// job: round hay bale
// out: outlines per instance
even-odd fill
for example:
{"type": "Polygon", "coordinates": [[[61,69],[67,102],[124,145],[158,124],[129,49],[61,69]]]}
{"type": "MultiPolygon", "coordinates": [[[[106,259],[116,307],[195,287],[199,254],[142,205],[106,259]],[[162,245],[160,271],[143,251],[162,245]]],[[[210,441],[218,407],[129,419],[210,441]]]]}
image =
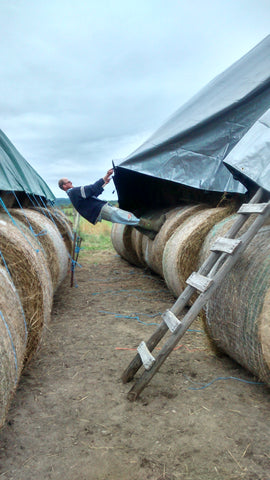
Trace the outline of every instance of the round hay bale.
{"type": "Polygon", "coordinates": [[[111,232],[111,240],[114,247],[116,251],[119,255],[130,263],[137,266],[142,266],[133,247],[131,239],[132,230],[131,226],[115,223],[113,222],[111,232]]]}
{"type": "MultiPolygon", "coordinates": [[[[206,236],[200,251],[198,259],[199,268],[209,255],[210,253],[210,249],[214,242],[217,238],[225,236],[237,218],[238,214],[234,214],[226,217],[219,222],[214,225],[206,236]]],[[[236,238],[240,237],[248,228],[254,221],[254,215],[251,215],[246,221],[239,231],[235,237],[236,238]]],[[[265,225],[270,225],[270,219],[266,219],[265,225]]]]}
{"type": "Polygon", "coordinates": [[[25,355],[27,336],[27,331],[24,318],[24,314],[20,300],[12,281],[5,268],[0,267],[0,356],[1,360],[0,365],[0,428],[3,426],[9,406],[19,380],[23,365],[25,355]]]}
{"type": "Polygon", "coordinates": [[[163,255],[162,264],[164,278],[168,287],[175,297],[179,296],[186,286],[185,282],[192,272],[196,270],[198,262],[198,256],[205,237],[213,225],[228,214],[228,207],[221,208],[210,208],[194,213],[177,228],[166,244],[163,255]]]}
{"type": "Polygon", "coordinates": [[[207,333],[218,348],[270,386],[270,240],[270,227],[264,225],[250,243],[233,268],[226,276],[207,304],[206,309],[207,333]]]}
{"type": "Polygon", "coordinates": [[[144,258],[143,245],[143,239],[145,243],[147,237],[140,232],[136,228],[132,227],[131,238],[131,243],[132,247],[135,252],[138,259],[139,265],[139,266],[144,267],[148,267],[144,258]]]}
{"type": "MultiPolygon", "coordinates": [[[[48,270],[45,257],[35,239],[21,222],[17,220],[15,226],[7,215],[1,213],[0,218],[0,249],[21,301],[25,315],[28,332],[28,338],[25,361],[30,359],[37,348],[41,340],[44,326],[49,323],[53,296],[53,292],[51,276],[48,270]]],[[[2,266],[4,262],[1,255],[0,259],[2,266]]]]}
{"type": "Polygon", "coordinates": [[[162,262],[164,249],[167,242],[174,232],[185,220],[198,211],[199,211],[207,207],[201,204],[200,205],[182,206],[173,209],[166,213],[166,220],[158,233],[153,241],[148,239],[146,247],[147,249],[147,256],[145,253],[145,260],[149,268],[155,272],[163,277],[163,273],[162,262]]]}
{"type": "Polygon", "coordinates": [[[65,215],[58,209],[49,208],[45,209],[46,208],[39,208],[35,210],[41,213],[52,221],[58,229],[63,239],[67,249],[70,255],[72,254],[73,246],[73,235],[71,223],[65,215]]]}
{"type": "Polygon", "coordinates": [[[68,252],[65,244],[63,238],[62,238],[58,229],[52,221],[41,213],[30,209],[12,209],[11,213],[13,217],[17,218],[37,236],[37,240],[43,249],[47,262],[48,267],[51,274],[54,291],[57,289],[67,275],[69,261],[68,252]]]}

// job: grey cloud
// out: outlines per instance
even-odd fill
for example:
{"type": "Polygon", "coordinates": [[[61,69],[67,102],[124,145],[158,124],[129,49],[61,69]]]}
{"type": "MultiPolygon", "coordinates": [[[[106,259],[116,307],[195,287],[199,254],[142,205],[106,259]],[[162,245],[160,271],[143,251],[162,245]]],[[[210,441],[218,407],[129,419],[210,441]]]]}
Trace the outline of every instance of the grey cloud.
{"type": "Polygon", "coordinates": [[[188,2],[154,0],[131,2],[106,0],[81,2],[58,0],[51,2],[38,2],[34,0],[19,0],[15,2],[1,2],[0,7],[1,42],[0,47],[0,127],[30,163],[47,182],[54,192],[59,195],[56,185],[58,177],[63,174],[73,176],[77,184],[89,176],[93,181],[111,166],[111,159],[121,159],[133,151],[178,108],[209,81],[245,53],[268,34],[268,4],[263,0],[259,0],[255,3],[251,0],[226,1],[196,0],[188,2]]]}

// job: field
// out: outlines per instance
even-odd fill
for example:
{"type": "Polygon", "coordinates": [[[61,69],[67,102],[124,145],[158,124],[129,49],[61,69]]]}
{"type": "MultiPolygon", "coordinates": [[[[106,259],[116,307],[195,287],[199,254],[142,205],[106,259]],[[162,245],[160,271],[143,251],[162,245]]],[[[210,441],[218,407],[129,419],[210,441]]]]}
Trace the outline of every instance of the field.
{"type": "Polygon", "coordinates": [[[6,424],[0,433],[0,479],[7,480],[63,480],[270,480],[270,459],[269,390],[227,356],[217,356],[210,347],[198,318],[136,402],[127,401],[127,394],[132,384],[122,384],[121,374],[135,354],[138,344],[150,336],[160,321],[160,315],[175,302],[161,278],[147,270],[137,268],[120,259],[110,244],[109,226],[103,222],[92,229],[81,233],[85,235],[75,273],[75,285],[71,289],[69,275],[55,295],[51,321],[43,343],[36,356],[24,372],[9,412],[6,424]]]}

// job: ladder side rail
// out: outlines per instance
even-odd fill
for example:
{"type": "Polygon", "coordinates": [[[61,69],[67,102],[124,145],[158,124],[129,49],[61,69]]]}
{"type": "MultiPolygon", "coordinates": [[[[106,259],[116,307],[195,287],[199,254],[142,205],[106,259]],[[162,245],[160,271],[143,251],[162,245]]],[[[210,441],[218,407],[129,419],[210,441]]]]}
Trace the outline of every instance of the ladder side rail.
{"type": "Polygon", "coordinates": [[[159,353],[154,364],[150,370],[144,372],[128,393],[128,399],[134,401],[149,382],[165,361],[168,356],[188,329],[203,307],[211,297],[226,275],[232,268],[237,261],[239,257],[256,234],[265,221],[270,215],[270,202],[268,202],[268,208],[265,214],[258,216],[246,232],[241,236],[242,242],[238,249],[233,256],[229,256],[215,276],[214,281],[207,291],[201,294],[196,300],[187,313],[179,326],[176,330],[170,337],[159,353]]]}
{"type": "MultiPolygon", "coordinates": [[[[176,316],[180,314],[191,298],[196,291],[194,287],[187,285],[187,286],[178,298],[170,310],[176,316]]],[[[223,261],[227,257],[227,253],[217,252],[211,252],[198,271],[201,275],[207,275],[211,270],[219,258],[223,261]]],[[[137,354],[136,355],[122,374],[121,378],[124,384],[131,381],[136,373],[142,365],[141,355],[137,354]]],[[[165,322],[163,320],[146,343],[148,349],[151,352],[161,340],[167,332],[168,328],[165,322]]],[[[246,221],[249,215],[239,214],[234,223],[225,236],[226,237],[235,236],[246,221]]],[[[259,188],[249,203],[255,203],[259,201],[263,194],[263,189],[259,188]]]]}

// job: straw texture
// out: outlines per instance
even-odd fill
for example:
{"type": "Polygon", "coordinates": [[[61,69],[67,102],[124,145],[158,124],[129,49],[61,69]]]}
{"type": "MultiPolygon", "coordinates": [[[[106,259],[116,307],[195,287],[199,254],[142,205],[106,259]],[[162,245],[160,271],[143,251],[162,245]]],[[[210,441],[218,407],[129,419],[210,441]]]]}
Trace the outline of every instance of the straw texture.
{"type": "Polygon", "coordinates": [[[179,296],[186,286],[185,282],[192,272],[196,271],[198,263],[198,256],[205,237],[214,224],[218,222],[223,218],[228,215],[228,206],[221,208],[211,208],[200,211],[192,215],[177,228],[166,244],[163,255],[162,265],[164,278],[169,289],[175,297],[179,296]]]}
{"type": "Polygon", "coordinates": [[[52,221],[58,229],[63,239],[67,249],[70,255],[72,254],[73,246],[73,241],[72,224],[61,210],[52,208],[38,208],[36,210],[52,221]]]}
{"type": "Polygon", "coordinates": [[[270,386],[270,226],[264,226],[256,235],[233,268],[224,279],[222,285],[218,288],[209,301],[206,308],[207,332],[218,348],[225,352],[240,364],[270,386]]]}
{"type": "Polygon", "coordinates": [[[144,254],[145,260],[149,268],[155,272],[163,277],[163,269],[162,264],[163,254],[166,244],[169,239],[173,234],[178,227],[187,219],[192,215],[201,210],[207,206],[201,205],[180,206],[171,210],[166,213],[166,220],[158,233],[153,241],[148,238],[146,246],[145,245],[146,250],[144,254]]]}
{"type": "MultiPolygon", "coordinates": [[[[44,326],[49,323],[52,303],[53,290],[50,272],[48,271],[45,256],[37,243],[35,238],[23,224],[17,220],[15,226],[7,215],[0,213],[0,250],[5,260],[6,265],[11,275],[12,279],[20,298],[25,315],[28,331],[28,339],[25,360],[29,360],[36,350],[41,340],[44,326]]],[[[4,263],[1,256],[1,264],[4,265],[4,263]]]]}
{"type": "Polygon", "coordinates": [[[67,275],[69,262],[68,252],[64,241],[56,225],[47,217],[46,217],[40,212],[29,209],[12,209],[10,212],[12,216],[19,220],[33,233],[37,235],[37,239],[43,249],[47,261],[47,265],[51,274],[54,291],[56,290],[67,275]]]}
{"type": "Polygon", "coordinates": [[[26,348],[27,332],[24,320],[24,316],[21,303],[17,294],[14,286],[5,268],[0,267],[0,429],[5,421],[6,414],[17,385],[23,366],[26,348]]]}

